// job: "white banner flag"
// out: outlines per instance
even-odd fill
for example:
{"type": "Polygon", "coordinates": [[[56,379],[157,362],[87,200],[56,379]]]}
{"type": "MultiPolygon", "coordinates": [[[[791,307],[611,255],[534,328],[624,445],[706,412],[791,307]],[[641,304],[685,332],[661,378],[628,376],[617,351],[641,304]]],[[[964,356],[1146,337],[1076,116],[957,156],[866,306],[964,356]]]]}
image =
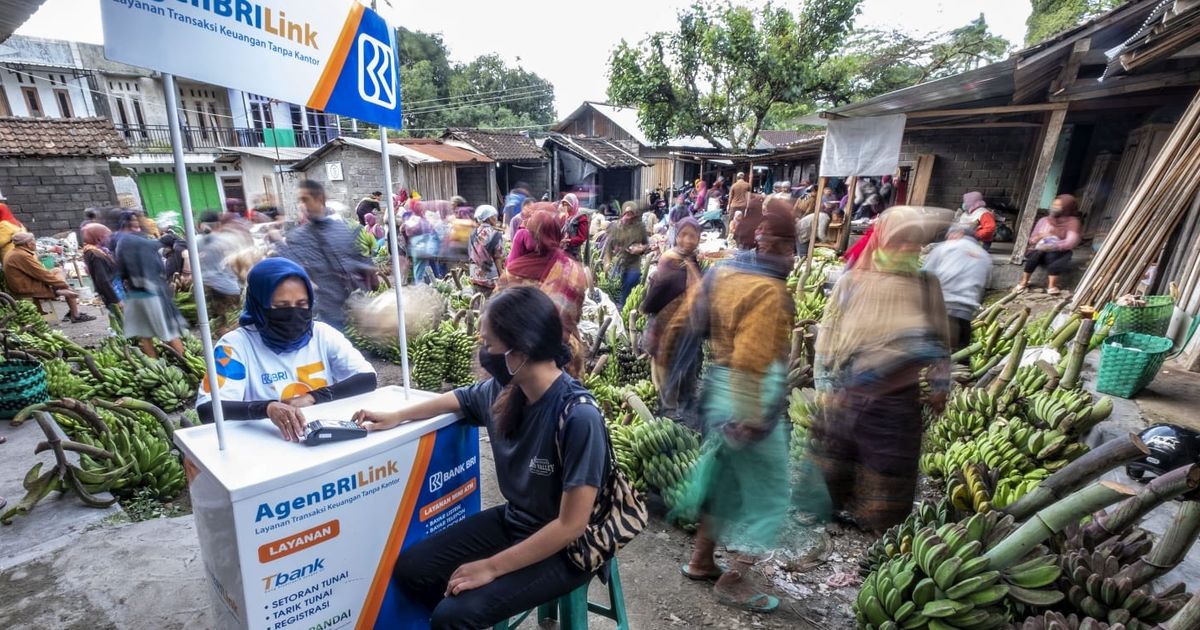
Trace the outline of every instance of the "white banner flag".
{"type": "Polygon", "coordinates": [[[829,121],[823,147],[820,171],[820,175],[827,177],[876,176],[894,174],[898,168],[900,148],[907,117],[903,114],[892,115],[864,118],[843,118],[829,121]]]}

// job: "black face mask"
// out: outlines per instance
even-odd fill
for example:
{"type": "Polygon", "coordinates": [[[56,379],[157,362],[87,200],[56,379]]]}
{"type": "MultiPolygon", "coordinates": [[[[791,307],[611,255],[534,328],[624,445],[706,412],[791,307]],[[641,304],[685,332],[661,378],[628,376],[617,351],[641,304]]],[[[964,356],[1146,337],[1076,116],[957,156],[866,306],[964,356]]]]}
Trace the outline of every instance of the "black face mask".
{"type": "Polygon", "coordinates": [[[312,312],[310,308],[304,307],[286,307],[282,308],[273,308],[266,310],[266,334],[278,341],[286,344],[295,342],[311,332],[312,324],[312,312]]]}
{"type": "MultiPolygon", "coordinates": [[[[508,352],[495,354],[486,352],[483,348],[480,348],[479,355],[479,361],[482,368],[499,384],[503,387],[507,387],[515,376],[515,372],[510,372],[507,363],[506,359],[508,352]]],[[[519,366],[516,371],[519,372],[521,368],[519,366]]]]}

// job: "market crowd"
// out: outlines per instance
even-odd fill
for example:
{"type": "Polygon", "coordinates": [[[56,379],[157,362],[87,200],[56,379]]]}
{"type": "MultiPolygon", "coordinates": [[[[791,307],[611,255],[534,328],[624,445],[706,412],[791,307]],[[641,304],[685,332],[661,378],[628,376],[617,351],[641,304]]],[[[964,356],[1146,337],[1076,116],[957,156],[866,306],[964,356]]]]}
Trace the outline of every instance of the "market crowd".
{"type": "MultiPolygon", "coordinates": [[[[950,387],[950,353],[965,345],[988,278],[996,220],[981,195],[969,191],[957,212],[894,204],[905,192],[890,176],[863,180],[852,195],[842,186],[765,182],[736,172],[731,181],[700,179],[684,190],[654,193],[649,204],[630,201],[586,209],[575,194],[539,201],[524,184],[512,188],[500,207],[422,198],[416,191],[374,192],[336,211],[319,182],[301,181],[294,212],[263,199],[251,206],[232,198],[223,211],[199,216],[196,261],[176,220],[152,221],[137,210],[89,210],[77,232],[83,261],[114,327],[153,356],[155,338],[179,350],[192,310],[183,295],[204,296],[217,344],[220,406],[227,420],[269,419],[289,441],[304,439],[305,407],[374,390],[378,382],[373,367],[344,335],[349,297],[392,283],[426,283],[460,271],[483,299],[478,362],[485,379],[404,409],[362,409],[354,419],[371,432],[450,412],[487,431],[505,504],[485,511],[408,549],[396,564],[395,577],[413,599],[429,607],[434,628],[483,628],[585,585],[625,541],[609,534],[632,522],[626,537],[636,534],[645,512],[616,467],[602,414],[580,379],[587,352],[580,325],[586,302],[600,283],[614,285],[618,309],[646,282],[635,307],[649,320],[638,350],[649,358],[660,413],[700,429],[705,446],[674,512],[701,524],[690,557],[678,569],[688,579],[712,582],[716,599],[741,609],[770,613],[780,602],[755,586],[749,570],[778,540],[792,510],[880,533],[908,515],[915,495],[924,405],[940,408],[950,387]],[[813,376],[821,405],[806,458],[821,501],[794,496],[786,416],[796,308],[787,280],[811,249],[829,241],[835,228],[858,221],[866,231],[846,253],[816,337],[813,376]],[[270,384],[246,376],[261,372],[288,376],[270,384]],[[395,252],[387,230],[389,210],[396,215],[395,252]],[[390,256],[399,257],[402,278],[390,278],[390,256]],[[728,564],[717,563],[715,551],[729,548],[728,564]],[[297,369],[318,364],[318,380],[297,369]],[[531,461],[553,462],[547,470],[532,470],[531,461]]],[[[83,321],[75,291],[37,261],[35,240],[0,203],[0,250],[7,287],[19,298],[67,300],[69,321],[83,321]]],[[[1026,271],[1047,267],[1052,288],[1079,235],[1074,200],[1064,196],[1034,231],[1026,271]]],[[[213,395],[204,384],[196,401],[202,420],[213,419],[213,395]]]]}

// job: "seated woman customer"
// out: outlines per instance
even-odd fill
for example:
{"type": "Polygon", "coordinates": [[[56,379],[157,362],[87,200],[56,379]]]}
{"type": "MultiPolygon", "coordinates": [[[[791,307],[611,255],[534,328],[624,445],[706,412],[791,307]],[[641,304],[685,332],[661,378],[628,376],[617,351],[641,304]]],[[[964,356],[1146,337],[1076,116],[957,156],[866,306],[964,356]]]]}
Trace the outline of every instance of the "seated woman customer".
{"type": "Polygon", "coordinates": [[[555,306],[545,294],[532,286],[502,290],[488,301],[482,320],[480,363],[493,378],[396,411],[364,410],[355,415],[356,422],[371,431],[389,429],[405,423],[448,413],[460,414],[466,422],[486,427],[493,450],[499,487],[507,503],[477,514],[403,551],[395,565],[395,578],[409,596],[432,610],[431,628],[484,628],[563,595],[590,581],[592,575],[575,566],[563,551],[584,533],[600,491],[612,470],[603,418],[584,387],[561,370],[570,353],[562,342],[561,322],[555,306]]]}
{"type": "Polygon", "coordinates": [[[1048,215],[1037,222],[1028,241],[1023,274],[1017,289],[1020,293],[1026,291],[1033,274],[1039,266],[1045,267],[1048,276],[1046,293],[1053,296],[1061,293],[1058,283],[1059,278],[1064,272],[1069,271],[1073,250],[1080,242],[1082,233],[1080,220],[1076,216],[1078,203],[1074,195],[1062,194],[1055,198],[1048,215]]]}
{"type": "MultiPolygon", "coordinates": [[[[313,321],[313,287],[303,268],[286,258],[268,258],[256,264],[248,274],[245,304],[238,328],[224,335],[214,349],[222,410],[226,420],[250,420],[269,418],[279,429],[284,439],[297,442],[303,438],[306,421],[301,408],[368,392],[376,388],[377,381],[374,369],[340,332],[327,324],[313,321]]],[[[212,401],[207,380],[201,386],[197,400],[197,410],[202,422],[212,422],[212,401]]]]}

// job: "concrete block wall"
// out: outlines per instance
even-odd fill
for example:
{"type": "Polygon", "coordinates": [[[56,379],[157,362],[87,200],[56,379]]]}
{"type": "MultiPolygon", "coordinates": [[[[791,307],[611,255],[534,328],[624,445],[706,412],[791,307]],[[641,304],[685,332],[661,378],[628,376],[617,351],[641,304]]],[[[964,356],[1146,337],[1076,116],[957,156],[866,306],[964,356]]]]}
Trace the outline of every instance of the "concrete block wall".
{"type": "Polygon", "coordinates": [[[466,199],[469,205],[473,207],[490,203],[490,197],[488,187],[487,169],[495,167],[490,164],[486,166],[465,166],[456,168],[457,178],[458,194],[466,199]]]}
{"type": "Polygon", "coordinates": [[[48,236],[76,229],[82,220],[84,210],[93,207],[113,207],[119,205],[107,159],[94,157],[82,158],[60,157],[39,159],[19,158],[0,159],[0,191],[8,198],[6,202],[16,217],[32,232],[39,236],[48,236]]]}
{"type": "MultiPolygon", "coordinates": [[[[370,193],[384,188],[381,159],[378,153],[350,146],[343,146],[332,151],[306,169],[305,178],[320,182],[326,189],[326,197],[329,202],[341,202],[352,212],[362,198],[370,193]],[[331,162],[341,162],[343,179],[339,181],[330,181],[326,165],[331,162]]],[[[400,183],[400,159],[392,159],[392,174],[393,182],[400,183]]]]}
{"type": "Polygon", "coordinates": [[[1032,145],[1036,140],[1035,130],[1030,128],[1006,128],[997,130],[981,129],[935,130],[906,133],[901,146],[900,161],[915,163],[919,154],[932,154],[936,156],[926,201],[927,205],[954,209],[959,207],[963,193],[970,191],[980,191],[990,203],[1014,205],[1024,192],[1023,170],[1027,161],[1036,158],[1032,154],[1032,145]]]}

